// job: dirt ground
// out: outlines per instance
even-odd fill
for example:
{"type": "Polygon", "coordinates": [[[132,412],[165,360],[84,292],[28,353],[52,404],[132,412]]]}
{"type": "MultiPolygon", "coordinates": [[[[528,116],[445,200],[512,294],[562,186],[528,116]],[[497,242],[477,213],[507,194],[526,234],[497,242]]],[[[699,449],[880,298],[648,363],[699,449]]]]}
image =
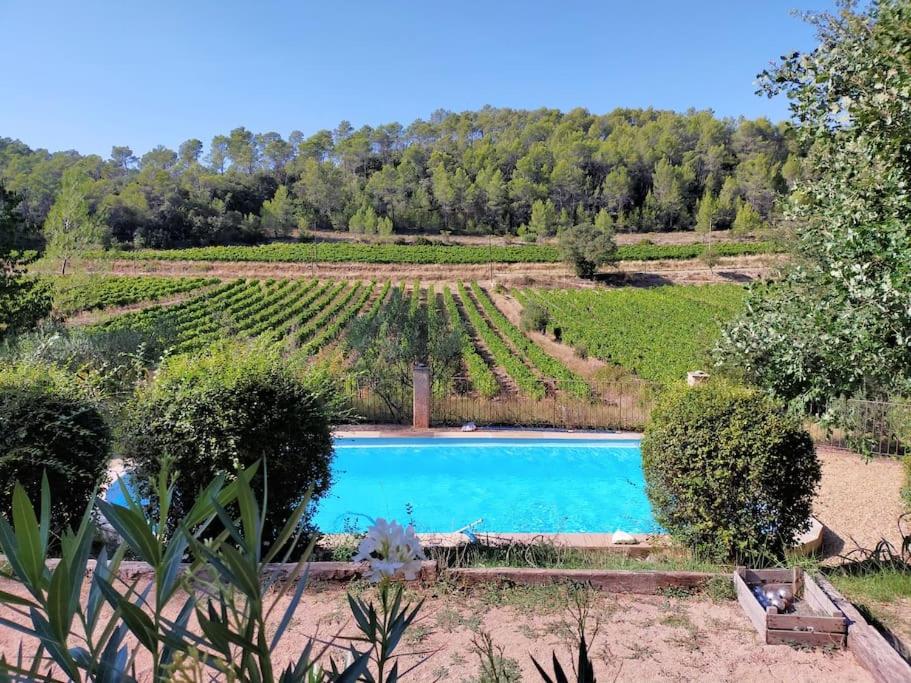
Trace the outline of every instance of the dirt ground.
{"type": "MultiPolygon", "coordinates": [[[[714,602],[705,596],[683,597],[593,594],[589,602],[588,628],[596,675],[601,681],[871,681],[848,651],[809,650],[763,645],[736,601],[714,602]]],[[[418,682],[479,680],[479,657],[475,645],[481,633],[490,633],[494,645],[521,675],[508,680],[540,680],[530,660],[533,655],[549,669],[553,650],[568,670],[575,636],[574,613],[566,607],[571,601],[564,588],[507,588],[479,587],[464,593],[442,583],[432,588],[408,589],[410,601],[425,600],[418,617],[399,645],[401,680],[418,682]]],[[[364,589],[359,586],[310,586],[299,606],[278,652],[281,659],[291,659],[313,637],[323,641],[356,634],[346,602],[346,590],[364,589]]],[[[21,636],[10,629],[0,630],[0,651],[8,657],[15,655],[21,636]]],[[[344,659],[341,646],[329,650],[340,664],[344,659]]],[[[8,582],[1,582],[0,590],[18,590],[8,582]]],[[[366,598],[374,597],[373,589],[366,589],[366,598]]]]}
{"type": "Polygon", "coordinates": [[[903,479],[902,465],[898,459],[881,457],[868,460],[854,453],[821,447],[818,452],[822,468],[822,480],[814,508],[814,514],[827,527],[823,551],[832,562],[840,555],[845,555],[859,547],[871,549],[883,538],[894,544],[900,544],[898,518],[904,512],[900,495],[903,479]]]}
{"type": "Polygon", "coordinates": [[[782,260],[781,255],[750,255],[721,258],[718,265],[710,270],[696,260],[625,261],[617,268],[604,269],[598,284],[574,277],[564,264],[554,263],[474,264],[396,264],[265,262],[123,260],[83,262],[80,266],[88,272],[100,272],[123,275],[149,275],[172,276],[202,275],[223,278],[243,277],[252,278],[270,278],[390,279],[396,281],[448,282],[475,280],[490,282],[496,281],[508,286],[589,287],[600,285],[652,286],[671,284],[746,283],[767,276],[782,260]]]}

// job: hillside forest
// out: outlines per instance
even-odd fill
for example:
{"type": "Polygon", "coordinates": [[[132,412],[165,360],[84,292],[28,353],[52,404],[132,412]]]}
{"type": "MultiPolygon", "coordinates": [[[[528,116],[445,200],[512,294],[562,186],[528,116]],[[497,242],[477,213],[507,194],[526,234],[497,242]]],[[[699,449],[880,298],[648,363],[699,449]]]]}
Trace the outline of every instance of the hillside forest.
{"type": "Polygon", "coordinates": [[[777,202],[800,177],[802,153],[789,123],[776,125],[765,119],[719,119],[710,111],[673,112],[650,109],[619,109],[601,116],[579,108],[565,113],[552,109],[525,111],[485,107],[478,111],[460,113],[438,110],[427,120],[355,128],[346,121],[308,136],[299,131],[255,133],[240,126],[205,143],[191,138],[174,150],[160,145],[139,157],[127,146],[114,146],[109,157],[31,148],[16,139],[0,138],[0,185],[16,197],[28,241],[36,245],[66,221],[90,225],[90,240],[122,248],[195,246],[258,242],[313,230],[335,229],[367,234],[434,233],[515,235],[532,242],[555,234],[567,226],[588,222],[603,230],[622,232],[731,229],[752,233],[775,220],[777,202]]]}

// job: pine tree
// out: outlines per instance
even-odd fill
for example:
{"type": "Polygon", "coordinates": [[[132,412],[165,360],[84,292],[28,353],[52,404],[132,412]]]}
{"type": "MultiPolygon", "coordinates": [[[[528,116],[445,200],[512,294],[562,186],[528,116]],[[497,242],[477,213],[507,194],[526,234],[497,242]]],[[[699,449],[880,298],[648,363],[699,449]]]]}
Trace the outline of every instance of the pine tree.
{"type": "Polygon", "coordinates": [[[614,220],[610,213],[606,209],[602,208],[595,216],[594,224],[596,228],[606,233],[614,233],[614,220]]]}
{"type": "Polygon", "coordinates": [[[364,234],[373,235],[377,234],[377,222],[378,218],[376,213],[372,206],[368,206],[364,212],[364,234]]]}
{"type": "Polygon", "coordinates": [[[364,233],[364,220],[363,207],[359,207],[349,219],[348,224],[348,228],[350,232],[359,233],[364,233]]]}
{"type": "Polygon", "coordinates": [[[285,236],[289,234],[296,222],[295,210],[293,202],[289,195],[287,186],[279,185],[272,199],[264,201],[260,214],[262,228],[272,236],[285,236]]]}
{"type": "Polygon", "coordinates": [[[378,218],[376,227],[378,235],[388,236],[394,234],[394,227],[392,219],[387,216],[378,218]]]}
{"type": "Polygon", "coordinates": [[[709,189],[707,187],[702,197],[698,202],[695,228],[697,232],[708,233],[712,231],[715,227],[718,212],[717,201],[709,189]]]}
{"type": "Polygon", "coordinates": [[[748,202],[740,200],[737,212],[732,228],[732,232],[739,235],[743,235],[752,234],[761,230],[764,226],[762,218],[759,212],[748,202]]]}
{"type": "Polygon", "coordinates": [[[108,233],[104,217],[91,212],[87,197],[92,181],[87,175],[73,167],[65,173],[62,180],[61,188],[45,222],[44,229],[47,255],[61,259],[62,265],[61,274],[65,274],[67,266],[71,259],[92,248],[104,246],[108,233]]]}
{"type": "Polygon", "coordinates": [[[536,200],[532,206],[531,217],[527,227],[529,232],[539,237],[552,235],[556,232],[558,224],[557,212],[553,204],[550,200],[536,200]]]}

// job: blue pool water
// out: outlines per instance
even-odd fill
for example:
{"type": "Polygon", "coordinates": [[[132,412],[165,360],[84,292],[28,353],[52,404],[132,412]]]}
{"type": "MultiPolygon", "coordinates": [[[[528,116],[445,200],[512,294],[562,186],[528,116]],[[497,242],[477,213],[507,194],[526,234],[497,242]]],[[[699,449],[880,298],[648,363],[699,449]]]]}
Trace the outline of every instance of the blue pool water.
{"type": "Polygon", "coordinates": [[[462,438],[431,439],[399,438],[342,438],[335,441],[334,485],[320,502],[314,522],[326,534],[346,531],[346,520],[362,529],[368,524],[367,518],[385,517],[407,522],[410,516],[419,532],[450,532],[483,518],[475,531],[500,532],[611,532],[617,529],[641,533],[658,531],[645,493],[639,441],[559,439],[462,438]]]}

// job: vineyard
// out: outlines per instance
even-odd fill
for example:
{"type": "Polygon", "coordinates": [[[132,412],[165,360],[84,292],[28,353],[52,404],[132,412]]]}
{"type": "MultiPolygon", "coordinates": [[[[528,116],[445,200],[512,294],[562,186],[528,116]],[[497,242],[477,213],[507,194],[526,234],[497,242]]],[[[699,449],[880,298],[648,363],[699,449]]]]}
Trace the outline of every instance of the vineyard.
{"type": "Polygon", "coordinates": [[[192,278],[178,278],[103,276],[96,275],[88,277],[58,277],[53,280],[53,303],[55,311],[62,315],[71,315],[78,312],[122,306],[143,301],[152,301],[187,292],[216,283],[216,279],[192,278]]]}
{"type": "Polygon", "coordinates": [[[585,381],[535,345],[497,309],[485,291],[476,283],[438,290],[403,284],[305,280],[238,280],[223,283],[198,296],[170,306],[155,305],[106,320],[93,326],[97,330],[138,329],[167,335],[176,353],[196,351],[224,336],[269,338],[273,343],[284,345],[290,353],[312,357],[340,339],[344,347],[344,331],[353,318],[373,319],[394,301],[406,298],[412,308],[425,308],[429,319],[437,320],[444,329],[458,333],[461,353],[459,373],[467,390],[489,397],[505,392],[518,393],[539,399],[555,391],[553,383],[561,381],[578,385],[572,391],[581,396],[588,396],[585,381]],[[492,368],[502,368],[502,379],[498,380],[492,368]]]}
{"type": "MultiPolygon", "coordinates": [[[[271,280],[239,279],[215,283],[206,280],[122,278],[98,278],[97,290],[138,291],[147,286],[151,296],[193,286],[209,286],[177,303],[152,305],[103,320],[86,328],[92,331],[139,330],[159,338],[174,353],[195,352],[225,337],[256,339],[280,347],[289,357],[328,362],[345,373],[363,414],[379,419],[391,410],[396,420],[407,418],[407,387],[412,358],[389,357],[390,349],[408,348],[435,368],[435,408],[451,422],[468,421],[544,423],[558,416],[568,424],[597,424],[600,419],[581,416],[598,405],[629,413],[641,407],[643,380],[661,383],[677,379],[701,363],[718,333],[718,323],[732,316],[740,308],[744,289],[737,286],[673,286],[650,289],[553,290],[529,289],[511,292],[521,305],[534,301],[549,310],[548,334],[576,350],[578,356],[592,355],[619,367],[633,388],[607,387],[587,371],[583,377],[528,336],[498,307],[492,294],[474,281],[425,287],[412,283],[317,280],[271,280]],[[402,371],[381,387],[379,369],[401,361],[402,371]]],[[[87,306],[90,297],[86,294],[75,308],[87,306]]]]}
{"type": "MultiPolygon", "coordinates": [[[[169,260],[255,262],[317,262],[326,263],[341,262],[423,264],[542,263],[554,263],[562,260],[559,248],[549,245],[471,245],[367,243],[347,243],[316,242],[312,243],[277,243],[255,246],[215,246],[180,249],[99,252],[96,257],[138,260],[169,260]]],[[[705,247],[700,244],[673,244],[665,245],[641,243],[618,246],[617,259],[624,260],[694,259],[701,255],[705,247]]],[[[719,256],[734,256],[775,253],[782,249],[773,242],[716,243],[712,250],[719,256]]]]}
{"type": "Polygon", "coordinates": [[[720,323],[731,319],[742,307],[745,288],[734,285],[713,285],[709,286],[668,286],[649,289],[631,288],[596,290],[522,290],[513,293],[522,304],[533,300],[547,308],[550,318],[548,332],[584,354],[588,354],[631,371],[645,379],[660,382],[671,381],[683,377],[687,371],[709,365],[708,352],[718,336],[720,323]]]}

